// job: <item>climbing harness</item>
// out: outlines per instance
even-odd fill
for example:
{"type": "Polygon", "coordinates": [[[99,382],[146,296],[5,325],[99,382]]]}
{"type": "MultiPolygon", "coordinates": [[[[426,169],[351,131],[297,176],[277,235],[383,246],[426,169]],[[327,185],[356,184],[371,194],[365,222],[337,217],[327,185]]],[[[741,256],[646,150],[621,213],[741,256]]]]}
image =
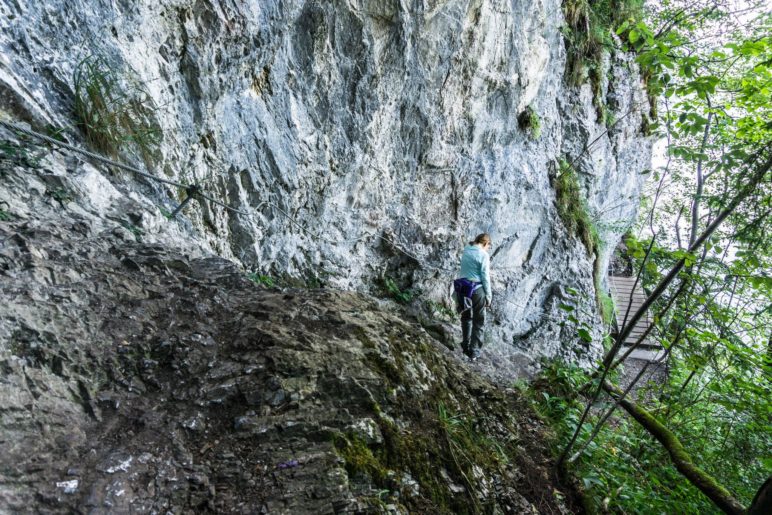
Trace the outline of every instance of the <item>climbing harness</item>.
{"type": "Polygon", "coordinates": [[[472,308],[473,304],[472,297],[475,291],[482,286],[482,283],[470,280],[466,278],[459,278],[454,280],[453,284],[455,293],[458,297],[458,306],[463,308],[458,313],[462,313],[472,308]]]}

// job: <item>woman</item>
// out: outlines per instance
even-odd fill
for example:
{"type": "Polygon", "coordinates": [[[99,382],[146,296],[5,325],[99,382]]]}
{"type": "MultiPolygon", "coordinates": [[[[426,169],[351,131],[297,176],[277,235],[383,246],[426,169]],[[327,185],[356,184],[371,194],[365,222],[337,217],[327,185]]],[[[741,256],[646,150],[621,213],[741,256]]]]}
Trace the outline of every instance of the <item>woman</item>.
{"type": "Polygon", "coordinates": [[[473,361],[479,358],[482,345],[483,327],[485,320],[485,309],[490,307],[492,298],[491,293],[489,268],[490,264],[489,250],[491,245],[491,237],[486,233],[481,233],[464,250],[460,264],[460,278],[454,281],[454,287],[456,294],[457,310],[461,315],[463,340],[462,345],[463,352],[473,361]]]}

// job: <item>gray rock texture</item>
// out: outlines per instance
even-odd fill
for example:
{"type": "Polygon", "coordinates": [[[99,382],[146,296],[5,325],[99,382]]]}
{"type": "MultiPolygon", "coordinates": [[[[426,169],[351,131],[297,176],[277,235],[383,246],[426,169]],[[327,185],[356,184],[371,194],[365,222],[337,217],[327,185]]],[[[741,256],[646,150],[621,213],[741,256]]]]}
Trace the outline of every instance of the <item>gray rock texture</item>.
{"type": "MultiPolygon", "coordinates": [[[[289,276],[340,288],[374,292],[385,276],[403,289],[421,290],[418,302],[444,302],[464,243],[483,230],[492,233],[495,298],[487,348],[503,367],[528,372],[537,356],[561,356],[587,363],[600,352],[598,342],[582,347],[558,306],[571,288],[579,293],[579,320],[598,327],[592,278],[594,259],[558,219],[551,179],[561,156],[574,161],[593,216],[606,243],[597,264],[602,276],[618,237],[636,213],[643,172],[649,165],[650,143],[639,131],[648,106],[631,56],[618,52],[604,60],[602,95],[613,123],[609,129],[598,117],[590,86],[570,87],[564,83],[566,52],[560,31],[563,23],[560,0],[263,0],[259,1],[161,0],[154,2],[1,0],[0,9],[0,106],[8,119],[67,128],[68,139],[83,141],[72,122],[73,74],[82,58],[101,54],[120,72],[143,83],[158,107],[155,116],[164,134],[159,156],[149,170],[164,177],[203,184],[209,194],[246,212],[240,215],[216,205],[193,203],[185,210],[189,228],[174,237],[179,246],[193,234],[199,247],[273,276],[289,276]],[[540,117],[541,136],[518,127],[517,116],[529,107],[540,117]]],[[[174,208],[180,192],[122,175],[107,178],[137,196],[174,208]]]]}
{"type": "Polygon", "coordinates": [[[0,160],[0,405],[0,507],[2,513],[258,513],[287,514],[356,513],[571,513],[578,509],[573,491],[554,480],[544,430],[516,391],[499,387],[466,365],[394,305],[360,293],[328,289],[259,289],[233,262],[169,243],[184,242],[182,225],[166,221],[145,197],[116,189],[91,165],[64,155],[2,141],[0,160]]]}

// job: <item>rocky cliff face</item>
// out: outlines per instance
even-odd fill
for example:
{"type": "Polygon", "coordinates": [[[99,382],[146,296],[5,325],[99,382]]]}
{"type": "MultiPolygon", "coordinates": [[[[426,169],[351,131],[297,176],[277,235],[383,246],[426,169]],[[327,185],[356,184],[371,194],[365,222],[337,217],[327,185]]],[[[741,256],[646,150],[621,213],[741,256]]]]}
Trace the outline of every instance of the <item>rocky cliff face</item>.
{"type": "MultiPolygon", "coordinates": [[[[488,349],[506,367],[523,369],[538,355],[560,355],[583,360],[597,354],[598,346],[581,347],[557,307],[571,287],[586,301],[580,319],[595,325],[593,259],[557,217],[552,182],[559,157],[575,160],[583,190],[606,244],[598,261],[601,274],[623,225],[635,215],[644,169],[648,167],[649,144],[639,131],[646,102],[630,57],[618,52],[603,62],[601,98],[616,122],[608,129],[598,118],[590,87],[570,88],[563,81],[566,60],[559,0],[371,0],[231,2],[210,0],[19,2],[0,2],[0,86],[3,111],[13,119],[68,128],[64,135],[78,142],[82,137],[72,127],[73,72],[84,58],[100,54],[116,69],[140,80],[159,108],[153,114],[164,135],[159,154],[151,163],[152,173],[203,185],[209,194],[247,213],[239,214],[206,202],[187,207],[188,231],[178,231],[174,243],[193,236],[201,247],[272,276],[283,274],[339,288],[373,291],[378,278],[391,277],[399,288],[421,290],[420,302],[442,300],[464,242],[482,230],[492,233],[495,300],[488,349]],[[541,135],[519,127],[518,116],[530,109],[539,118],[541,135]]],[[[178,192],[153,185],[138,186],[134,177],[110,177],[121,189],[173,208],[178,192]]]]}
{"type": "Polygon", "coordinates": [[[233,2],[207,0],[22,2],[1,0],[0,10],[0,117],[86,146],[74,116],[74,74],[97,55],[119,88],[144,89],[155,106],[146,113],[161,133],[160,146],[142,160],[131,145],[118,156],[166,179],[195,185],[238,212],[207,201],[192,202],[177,221],[163,215],[179,204],[181,191],[0,130],[0,482],[0,511],[179,512],[317,513],[322,512],[571,512],[571,494],[550,480],[542,439],[523,402],[482,376],[509,384],[543,354],[587,362],[599,352],[599,343],[581,345],[559,304],[575,303],[577,319],[597,328],[593,268],[602,275],[620,230],[634,216],[650,146],[639,130],[647,104],[630,57],[618,52],[603,61],[599,92],[566,86],[561,6],[557,0],[370,0],[233,2]],[[415,290],[412,311],[434,335],[448,335],[426,316],[428,304],[442,302],[464,243],[482,230],[493,234],[494,304],[482,364],[463,365],[408,314],[370,296],[387,278],[394,288],[415,290]],[[589,208],[606,243],[596,259],[558,217],[553,180],[561,157],[573,161],[589,208]],[[249,270],[254,280],[316,287],[264,290],[245,279],[249,270]],[[610,114],[605,122],[598,120],[598,100],[610,114]]]}
{"type": "Polygon", "coordinates": [[[7,513],[480,513],[571,513],[576,507],[571,490],[554,482],[543,432],[516,390],[500,388],[466,365],[394,305],[363,294],[326,289],[263,289],[251,282],[233,262],[169,244],[182,236],[143,197],[125,198],[90,165],[51,152],[10,145],[6,139],[0,159],[0,199],[4,199],[0,237],[0,512],[7,513]]]}

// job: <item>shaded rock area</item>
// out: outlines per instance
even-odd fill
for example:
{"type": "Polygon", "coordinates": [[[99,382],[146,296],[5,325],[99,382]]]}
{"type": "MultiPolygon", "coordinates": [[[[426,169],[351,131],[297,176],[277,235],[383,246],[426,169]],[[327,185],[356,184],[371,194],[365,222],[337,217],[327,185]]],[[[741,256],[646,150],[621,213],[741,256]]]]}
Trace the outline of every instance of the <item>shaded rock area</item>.
{"type": "Polygon", "coordinates": [[[233,262],[168,242],[183,242],[184,224],[164,219],[147,199],[108,181],[89,164],[67,156],[4,140],[0,161],[0,371],[0,511],[54,513],[575,513],[574,495],[551,478],[543,431],[514,391],[482,378],[392,304],[358,293],[319,289],[260,289],[233,262]]]}

